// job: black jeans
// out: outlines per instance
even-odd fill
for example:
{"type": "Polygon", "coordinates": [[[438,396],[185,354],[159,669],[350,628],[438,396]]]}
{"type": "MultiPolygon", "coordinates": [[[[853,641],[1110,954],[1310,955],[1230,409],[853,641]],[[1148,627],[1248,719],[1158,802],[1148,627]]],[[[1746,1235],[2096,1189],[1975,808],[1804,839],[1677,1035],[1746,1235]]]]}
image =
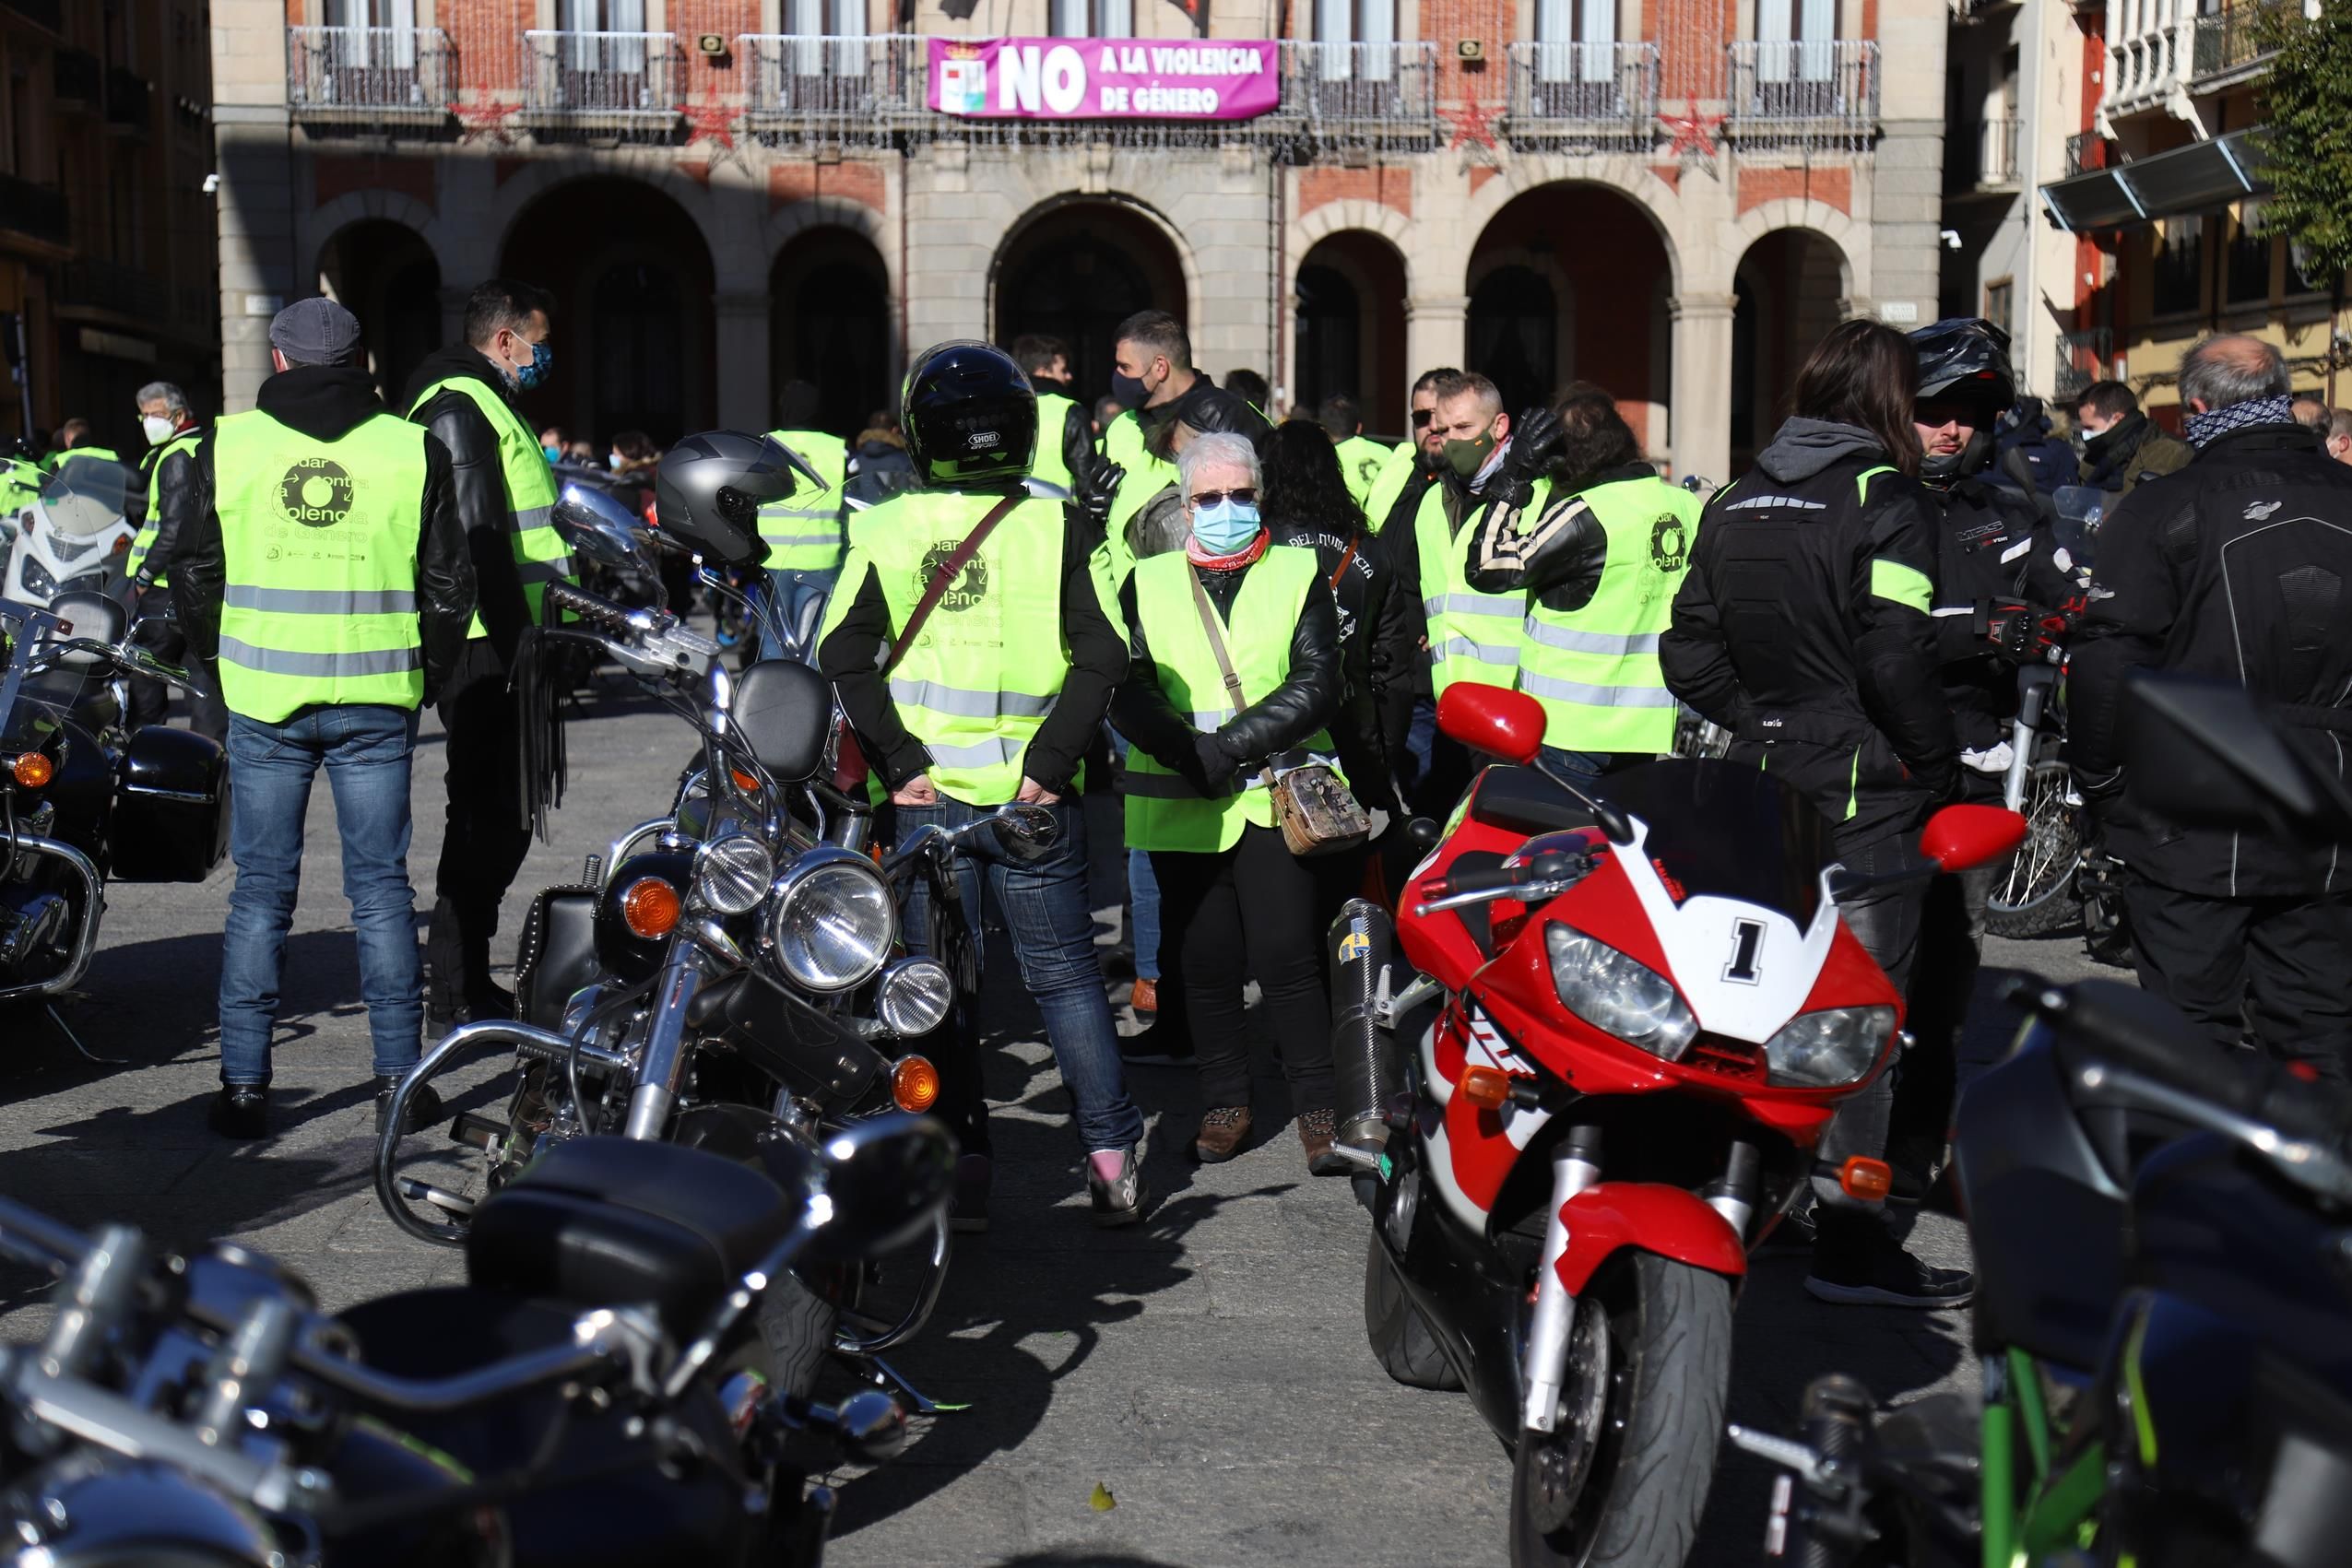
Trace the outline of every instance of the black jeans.
{"type": "MultiPolygon", "coordinates": [[[[1908,987],[1919,942],[1925,885],[1912,880],[1838,906],[1845,924],[1900,994],[1908,987]]],[[[1889,1069],[1843,1103],[1822,1136],[1818,1154],[1834,1164],[1854,1155],[1884,1158],[1895,1093],[1895,1070],[1889,1069]]],[[[1850,869],[1865,872],[1888,870],[1913,858],[1908,832],[1840,853],[1839,859],[1850,869]]],[[[1814,1199],[1825,1208],[1868,1215],[1878,1208],[1845,1195],[1834,1176],[1814,1178],[1814,1199]]]]}
{"type": "MultiPolygon", "coordinates": [[[[140,624],[135,641],[164,663],[185,668],[203,689],[204,695],[190,695],[190,728],[225,745],[229,727],[228,713],[220,696],[218,666],[195,654],[176,621],[169,619],[171,591],[167,585],[150,588],[139,603],[149,618],[140,624]]],[[[167,720],[171,689],[162,681],[136,678],[129,680],[129,703],[124,726],[131,731],[167,720]]]]}
{"type": "Polygon", "coordinates": [[[2181,892],[2133,877],[2124,892],[2140,984],[2179,1008],[2224,1051],[2238,1051],[2246,1036],[2275,1060],[2305,1063],[2322,1076],[2343,1081],[2352,1071],[2352,896],[2289,895],[2233,899],[2181,892]]]}
{"type": "Polygon", "coordinates": [[[446,827],[435,880],[435,899],[427,941],[431,987],[443,1005],[479,996],[490,981],[491,940],[497,929],[500,906],[527,852],[530,833],[522,811],[520,747],[505,664],[487,639],[470,639],[437,700],[437,712],[443,726],[447,795],[446,827]]]}
{"type": "Polygon", "coordinates": [[[1908,1029],[1915,1042],[1904,1055],[1896,1086],[1890,1136],[1897,1141],[1941,1143],[1946,1135],[1958,1091],[1971,1073],[1964,1057],[1966,1022],[1979,970],[1990,893],[2000,867],[1989,866],[1935,877],[1927,886],[1921,911],[1916,956],[1908,990],[1908,1029]]]}
{"type": "Polygon", "coordinates": [[[1291,854],[1279,830],[1249,825],[1233,848],[1215,854],[1152,852],[1152,864],[1161,890],[1163,987],[1180,987],[1192,1036],[1204,1105],[1211,1108],[1250,1105],[1250,1067],[1243,997],[1244,979],[1254,973],[1296,1113],[1332,1109],[1335,1102],[1329,999],[1324,980],[1321,937],[1336,891],[1351,884],[1361,866],[1353,854],[1302,859],[1291,854]]]}

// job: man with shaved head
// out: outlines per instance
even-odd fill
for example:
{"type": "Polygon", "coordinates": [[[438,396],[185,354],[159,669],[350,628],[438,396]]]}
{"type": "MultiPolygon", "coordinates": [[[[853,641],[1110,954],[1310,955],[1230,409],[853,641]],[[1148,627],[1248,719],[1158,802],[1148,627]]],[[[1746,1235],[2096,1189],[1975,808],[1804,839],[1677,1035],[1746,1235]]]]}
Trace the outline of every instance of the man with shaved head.
{"type": "Polygon", "coordinates": [[[2342,1080],[2352,1051],[2352,863],[2261,833],[2181,826],[2139,803],[2116,746],[2129,668],[2142,665],[2243,685],[2278,722],[2311,765],[2344,779],[2352,736],[2352,467],[2329,459],[2322,433],[2297,420],[2285,360],[2276,347],[2245,335],[2219,335],[2198,343],[2183,360],[2178,384],[2194,459],[2182,470],[2142,482],[2103,523],[2086,622],[2074,648],[2068,678],[2070,760],[2128,876],[2125,897],[2141,984],[2176,1004],[2226,1050],[2249,1037],[2266,1053],[2342,1080]]]}

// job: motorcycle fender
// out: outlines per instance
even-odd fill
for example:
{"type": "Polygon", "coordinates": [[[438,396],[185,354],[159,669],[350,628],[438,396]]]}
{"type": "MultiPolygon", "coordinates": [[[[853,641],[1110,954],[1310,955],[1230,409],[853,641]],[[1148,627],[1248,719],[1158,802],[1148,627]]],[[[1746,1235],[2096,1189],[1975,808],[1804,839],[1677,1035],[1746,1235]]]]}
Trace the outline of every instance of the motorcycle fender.
{"type": "Polygon", "coordinates": [[[1556,1267],[1560,1280],[1572,1295],[1581,1295],[1599,1267],[1617,1252],[1629,1246],[1738,1280],[1746,1274],[1746,1255],[1738,1235],[1720,1214],[1691,1192],[1662,1184],[1603,1183],[1577,1194],[1562,1209],[1569,1243],[1556,1267]]]}

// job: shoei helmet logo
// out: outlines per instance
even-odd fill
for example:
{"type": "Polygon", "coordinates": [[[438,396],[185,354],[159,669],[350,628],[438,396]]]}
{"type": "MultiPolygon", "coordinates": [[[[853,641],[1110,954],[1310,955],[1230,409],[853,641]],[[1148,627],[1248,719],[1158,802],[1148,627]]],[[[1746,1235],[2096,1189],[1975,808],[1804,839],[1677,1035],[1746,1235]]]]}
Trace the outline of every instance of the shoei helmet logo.
{"type": "Polygon", "coordinates": [[[1686,564],[1688,547],[1688,532],[1681,518],[1672,513],[1661,515],[1655,521],[1650,543],[1654,566],[1661,572],[1680,572],[1686,564]]]}
{"type": "Polygon", "coordinates": [[[353,500],[353,483],[346,469],[329,458],[313,458],[299,461],[287,470],[280,482],[279,499],[282,511],[289,518],[309,527],[323,528],[337,525],[348,517],[353,500]]]}
{"type": "MultiPolygon", "coordinates": [[[[986,561],[975,552],[938,601],[940,609],[960,613],[976,607],[985,598],[989,585],[986,561]]],[[[927,554],[917,572],[918,594],[927,591],[931,581],[961,547],[962,539],[938,541],[927,554]]]]}
{"type": "Polygon", "coordinates": [[[994,449],[999,446],[1002,439],[1001,432],[993,429],[979,429],[972,431],[968,438],[968,447],[974,451],[982,451],[994,449]]]}
{"type": "Polygon", "coordinates": [[[1758,961],[1767,928],[1762,922],[1748,920],[1734,921],[1732,956],[1723,973],[1723,979],[1728,983],[1754,985],[1760,982],[1758,961]]]}

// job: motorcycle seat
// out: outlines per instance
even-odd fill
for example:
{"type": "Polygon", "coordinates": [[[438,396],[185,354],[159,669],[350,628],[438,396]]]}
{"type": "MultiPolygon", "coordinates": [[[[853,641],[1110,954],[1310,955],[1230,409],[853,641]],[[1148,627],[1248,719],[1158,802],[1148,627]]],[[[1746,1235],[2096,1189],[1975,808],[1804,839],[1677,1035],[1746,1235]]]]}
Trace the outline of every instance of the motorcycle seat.
{"type": "Polygon", "coordinates": [[[1475,783],[1469,808],[1471,816],[1484,824],[1531,836],[1593,826],[1591,814],[1563,788],[1533,768],[1498,764],[1484,769],[1475,783]]]}
{"type": "Polygon", "coordinates": [[[786,1196],[767,1176],[737,1162],[691,1147],[598,1136],[561,1142],[541,1155],[478,1208],[466,1244],[468,1279],[477,1287],[587,1306],[650,1303],[673,1337],[690,1338],[728,1290],[790,1231],[796,1218],[786,1196]]]}

